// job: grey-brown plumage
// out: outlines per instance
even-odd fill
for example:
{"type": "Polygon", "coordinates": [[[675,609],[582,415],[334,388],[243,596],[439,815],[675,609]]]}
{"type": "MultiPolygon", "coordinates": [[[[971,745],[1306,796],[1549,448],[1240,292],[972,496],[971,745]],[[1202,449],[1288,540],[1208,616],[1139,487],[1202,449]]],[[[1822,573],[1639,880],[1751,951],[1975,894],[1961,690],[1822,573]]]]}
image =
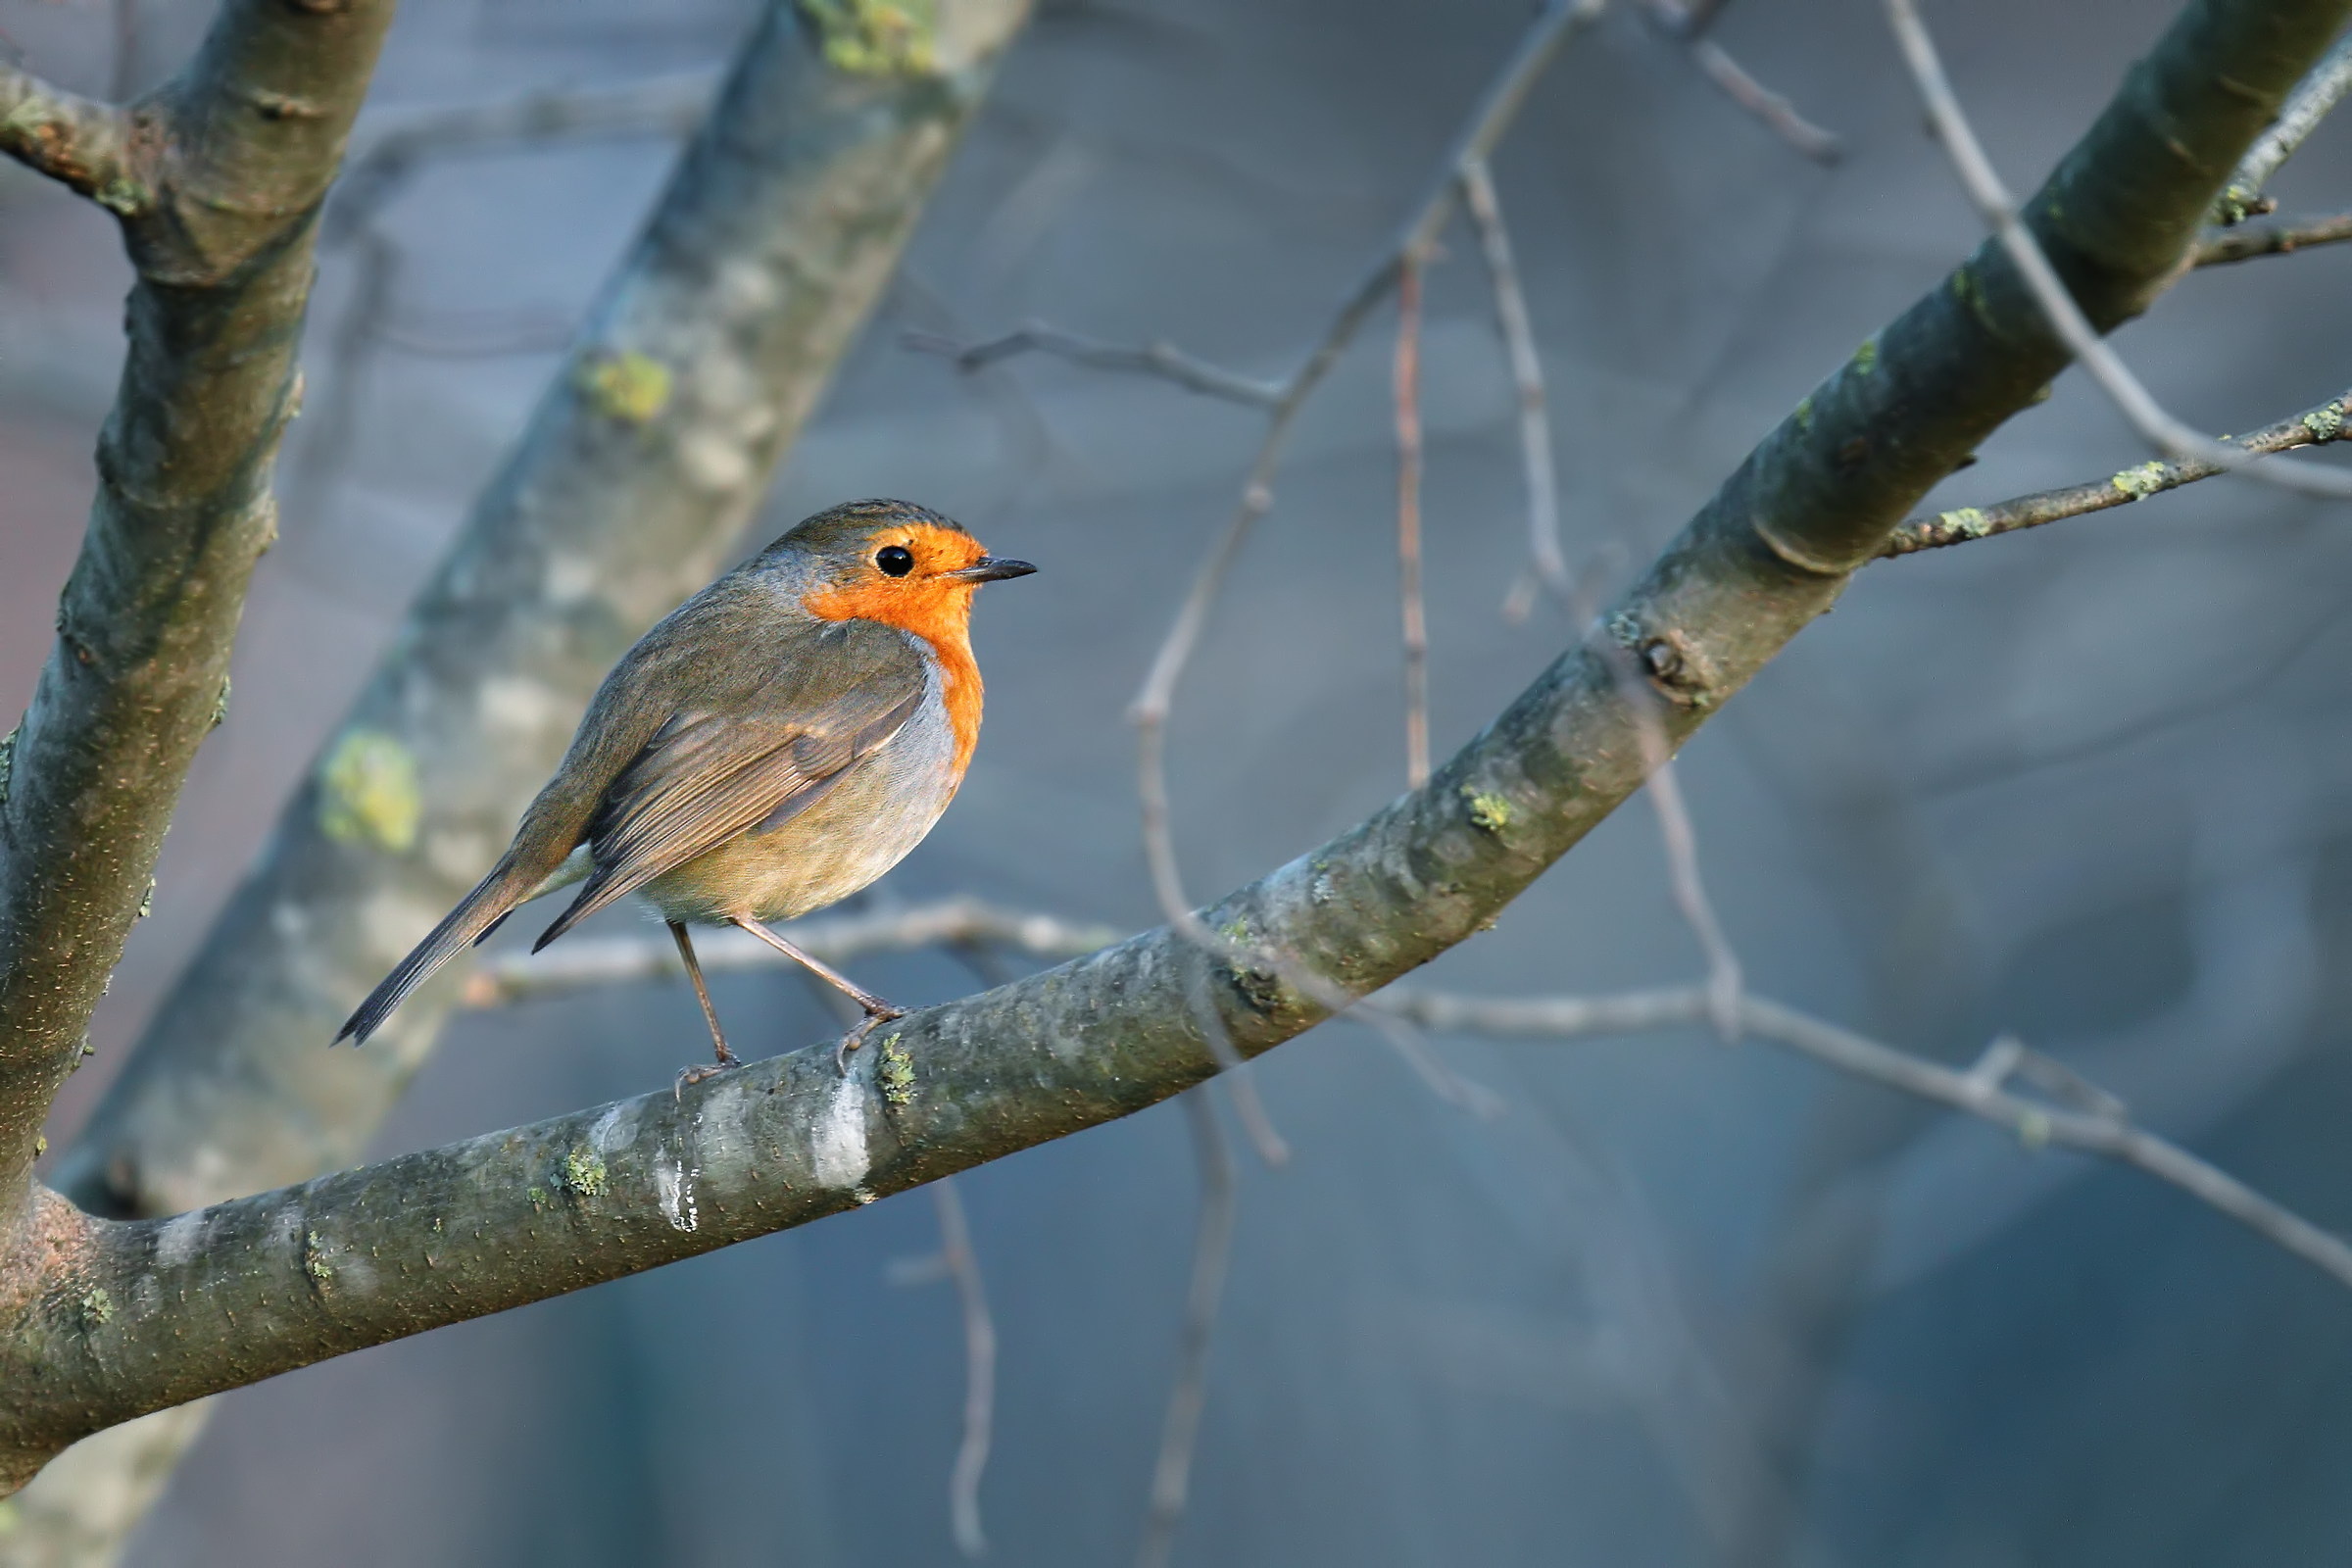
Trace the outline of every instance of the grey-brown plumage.
{"type": "Polygon", "coordinates": [[[366,1041],[408,994],[530,899],[579,881],[579,893],[535,944],[534,952],[618,898],[640,891],[670,920],[703,999],[722,1064],[730,1060],[684,933],[685,922],[741,924],[798,956],[858,1000],[871,1017],[891,1009],[763,930],[858,892],[897,862],[926,834],[955,794],[977,731],[980,684],[963,632],[973,587],[1032,570],[1023,563],[991,561],[955,522],[907,503],[866,501],[821,513],[686,602],[632,647],[599,688],[557,773],[528,808],[511,847],[481,881],[356,1010],[338,1037],[366,1041]]]}

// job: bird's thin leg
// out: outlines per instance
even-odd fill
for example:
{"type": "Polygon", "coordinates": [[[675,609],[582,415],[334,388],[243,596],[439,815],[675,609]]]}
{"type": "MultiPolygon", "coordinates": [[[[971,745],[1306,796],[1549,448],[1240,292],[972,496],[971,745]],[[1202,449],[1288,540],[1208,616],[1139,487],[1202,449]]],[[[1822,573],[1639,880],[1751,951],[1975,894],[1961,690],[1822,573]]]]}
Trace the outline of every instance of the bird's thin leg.
{"type": "Polygon", "coordinates": [[[745,916],[732,916],[730,921],[774,948],[846,995],[861,1008],[865,1017],[843,1037],[836,1051],[837,1068],[847,1074],[847,1053],[858,1048],[877,1024],[906,1016],[905,1010],[868,992],[756,920],[745,916]]]}
{"type": "Polygon", "coordinates": [[[714,1045],[716,1064],[710,1067],[691,1066],[679,1074],[679,1088],[740,1064],[727,1044],[686,926],[673,920],[667,922],[687,973],[692,983],[714,1045]]]}

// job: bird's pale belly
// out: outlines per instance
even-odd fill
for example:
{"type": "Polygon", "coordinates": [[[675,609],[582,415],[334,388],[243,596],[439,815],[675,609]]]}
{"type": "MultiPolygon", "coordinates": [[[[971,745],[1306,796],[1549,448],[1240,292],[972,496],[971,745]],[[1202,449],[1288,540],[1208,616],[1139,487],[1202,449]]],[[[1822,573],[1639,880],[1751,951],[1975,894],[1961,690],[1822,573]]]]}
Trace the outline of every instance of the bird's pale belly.
{"type": "Polygon", "coordinates": [[[815,911],[863,889],[892,868],[926,836],[949,805],[959,781],[952,770],[952,738],[937,708],[929,708],[887,745],[849,769],[817,801],[771,831],[739,836],[649,882],[641,892],[667,919],[714,924],[742,914],[764,922],[789,920],[815,911]]]}

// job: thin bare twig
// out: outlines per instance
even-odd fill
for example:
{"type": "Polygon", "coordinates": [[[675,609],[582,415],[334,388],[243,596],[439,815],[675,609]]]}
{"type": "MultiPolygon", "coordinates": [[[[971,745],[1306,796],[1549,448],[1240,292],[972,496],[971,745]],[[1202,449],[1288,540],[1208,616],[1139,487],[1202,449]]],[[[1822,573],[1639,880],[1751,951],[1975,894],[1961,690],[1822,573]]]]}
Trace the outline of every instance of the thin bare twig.
{"type": "Polygon", "coordinates": [[[1681,44],[1703,74],[1734,103],[1805,158],[1826,168],[1838,165],[1843,149],[1836,134],[1811,122],[1785,97],[1764,86],[1714,40],[1704,35],[1721,10],[1721,0],[1647,0],[1643,12],[1657,29],[1681,44]]]}
{"type": "MultiPolygon", "coordinates": [[[[1620,694],[1632,715],[1642,759],[1645,794],[1657,818],[1673,903],[1699,946],[1709,973],[1703,990],[1709,999],[1709,1016],[1718,1034],[1728,1041],[1737,1037],[1743,985],[1743,969],[1706,892],[1698,855],[1695,829],[1683,795],[1659,710],[1660,700],[1646,676],[1665,671],[1640,669],[1636,652],[1624,645],[1611,627],[1590,641],[1609,669],[1620,694]]],[[[1595,612],[1589,601],[1577,604],[1573,612],[1580,624],[1590,624],[1595,612]]]]}
{"type": "Polygon", "coordinates": [[[1838,135],[1808,121],[1788,98],[1764,86],[1711,38],[1697,38],[1687,45],[1693,63],[1723,93],[1808,160],[1827,169],[1840,163],[1844,152],[1838,135]]]}
{"type": "Polygon", "coordinates": [[[363,122],[326,214],[324,236],[330,245],[368,221],[418,171],[443,158],[564,140],[655,135],[684,137],[704,119],[719,83],[715,73],[701,72],[645,78],[612,86],[541,88],[493,102],[413,110],[363,122]]]}
{"type": "Polygon", "coordinates": [[[960,1440],[949,1486],[952,1532],[959,1552],[975,1560],[986,1555],[987,1546],[977,1493],[992,1446],[997,1346],[996,1333],[956,1178],[944,1177],[930,1186],[941,1233],[940,1251],[891,1260],[884,1277],[894,1286],[916,1287],[951,1281],[956,1286],[965,1341],[966,1379],[960,1440]]]}
{"type": "Polygon", "coordinates": [[[1890,21],[1934,125],[1971,200],[1997,236],[2056,335],[2088,372],[2137,433],[2170,459],[2208,462],[2219,470],[2241,473],[2298,493],[2330,498],[2352,497],[2352,473],[2286,460],[2268,462],[2204,435],[2163,409],[2084,316],[2031,230],[2018,216],[2013,200],[1973,133],[1913,0],[1885,0],[1890,21]]]}
{"type": "MultiPolygon", "coordinates": [[[[1549,0],[1525,33],[1461,131],[1425,195],[1389,248],[1340,306],[1321,338],[1283,385],[1281,395],[1268,409],[1268,427],[1245,478],[1238,506],[1209,551],[1157,652],[1129,713],[1138,733],[1138,792],[1144,844],[1154,895],[1170,927],[1188,940],[1233,960],[1268,969],[1332,1011],[1345,1010],[1354,1000],[1299,963],[1210,931],[1194,911],[1184,890],[1170,824],[1165,763],[1165,726],[1173,697],[1231,566],[1255,524],[1272,507],[1272,486],[1297,416],[1374,310],[1400,278],[1407,259],[1427,256],[1458,199],[1460,171],[1471,161],[1484,160],[1514,118],[1532,85],[1564,43],[1598,18],[1603,0],[1549,0]]],[[[1384,1023],[1376,1025],[1410,1060],[1410,1037],[1384,1023]]]]}
{"type": "Polygon", "coordinates": [[[1177,1366],[1152,1480],[1149,1511],[1137,1560],[1138,1568],[1166,1568],[1189,1495],[1191,1472],[1205,1398],[1207,1362],[1229,1261],[1237,1208],[1237,1183],[1233,1160],[1209,1098],[1197,1090],[1182,1096],[1201,1183],[1201,1201],[1177,1366]]]}
{"type": "MultiPolygon", "coordinates": [[[[1739,1023],[1743,1034],[1780,1044],[1837,1070],[1973,1115],[2014,1133],[2028,1149],[2066,1148],[2127,1164],[2166,1182],[2352,1288],[2352,1247],[2178,1146],[2131,1122],[2121,1102],[2051,1060],[2028,1052],[2014,1040],[1998,1040],[1970,1070],[1958,1071],[1901,1052],[1777,1003],[1746,995],[1740,1000],[1739,1023]],[[2003,1087],[2020,1077],[2053,1097],[2055,1102],[2026,1098],[2003,1087]]],[[[1392,989],[1366,1002],[1434,1028],[1508,1037],[1575,1038],[1687,1026],[1708,1020],[1712,1001],[1703,987],[1687,986],[1589,998],[1571,997],[1505,1001],[1392,989]]]]}
{"type": "Polygon", "coordinates": [[[1668,866],[1670,892],[1679,912],[1697,940],[1709,972],[1705,988],[1715,1028],[1727,1040],[1735,1037],[1743,989],[1743,970],[1706,893],[1699,863],[1694,827],[1680,787],[1679,774],[1666,751],[1662,724],[1649,705],[1656,701],[1645,685],[1639,688],[1638,706],[1644,716],[1638,726],[1644,758],[1648,797],[1657,818],[1668,866]]]}
{"type": "Polygon", "coordinates": [[[1147,845],[1163,912],[1173,921],[1189,917],[1190,905],[1183,893],[1168,837],[1159,731],[1226,572],[1253,525],[1272,507],[1272,483],[1298,411],[1322,381],[1377,304],[1396,285],[1404,256],[1427,254],[1457,200],[1459,171],[1468,160],[1485,158],[1515,116],[1537,77],[1570,36],[1592,24],[1601,12],[1600,0],[1550,0],[1523,36],[1514,54],[1494,79],[1441,168],[1440,173],[1394,242],[1338,310],[1321,339],[1283,386],[1283,396],[1270,410],[1269,428],[1249,470],[1239,506],[1209,553],[1155,657],[1130,713],[1140,732],[1139,759],[1146,817],[1147,845]]]}
{"type": "Polygon", "coordinates": [[[1095,369],[1144,373],[1163,378],[1191,391],[1257,408],[1274,409],[1283,397],[1284,386],[1223,369],[1163,342],[1156,341],[1139,348],[1110,344],[1069,333],[1041,322],[1029,322],[995,339],[965,345],[942,334],[916,329],[901,332],[902,347],[945,357],[960,370],[975,371],[1025,352],[1042,353],[1095,369]]]}
{"type": "MultiPolygon", "coordinates": [[[[1550,442],[1541,359],[1500,205],[1484,159],[1464,162],[1461,173],[1465,205],[1482,243],[1516,389],[1524,474],[1529,499],[1531,574],[1522,576],[1505,598],[1505,617],[1523,620],[1540,590],[1550,590],[1580,626],[1591,623],[1597,608],[1594,596],[1568,571],[1558,533],[1556,471],[1550,442]]],[[[1638,719],[1651,805],[1657,812],[1674,900],[1707,960],[1718,1030],[1730,1035],[1742,983],[1740,964],[1706,895],[1696,854],[1696,838],[1656,712],[1654,695],[1633,665],[1632,656],[1613,639],[1603,639],[1600,648],[1638,719]]]]}
{"type": "MultiPolygon", "coordinates": [[[[1880,552],[1883,559],[1944,547],[2124,506],[2223,472],[2220,466],[2192,460],[2172,462],[2152,461],[2102,480],[2040,492],[1981,508],[1961,508],[1904,521],[1880,552]]],[[[2264,453],[2335,443],[2352,433],[2346,418],[2352,412],[2352,391],[2248,435],[2232,439],[2232,446],[2248,453],[2264,453]]]]}
{"type": "MultiPolygon", "coordinates": [[[[843,964],[872,954],[940,945],[986,944],[1055,961],[1091,954],[1127,934],[1107,926],[1067,920],[1048,914],[1002,908],[975,899],[959,897],[904,907],[793,921],[779,928],[794,944],[830,964],[843,964]]],[[[509,952],[484,959],[468,976],[460,1000],[466,1007],[489,1007],[591,986],[656,979],[683,979],[684,972],[673,947],[664,941],[628,937],[595,939],[576,937],[540,955],[509,952]]],[[[773,968],[783,961],[771,949],[739,931],[713,931],[698,939],[697,948],[706,973],[773,968]]]]}
{"type": "Polygon", "coordinates": [[[2277,204],[2262,194],[2266,184],[2352,88],[2352,34],[2345,35],[2307,74],[2281,108],[2277,119],[2245,153],[2215,202],[2214,221],[2231,226],[2252,216],[2271,212],[2277,204]]]}
{"type": "Polygon", "coordinates": [[[1726,0],[1655,0],[1657,15],[1669,24],[1670,30],[1683,39],[1695,39],[1704,35],[1713,25],[1725,8],[1726,0]]]}
{"type": "Polygon", "coordinates": [[[1517,624],[1532,611],[1537,593],[1548,589],[1565,605],[1574,599],[1574,580],[1566,563],[1559,532],[1558,485],[1548,423],[1547,399],[1543,368],[1508,231],[1488,164],[1483,158],[1464,161],[1460,175],[1466,211],[1477,233],[1490,279],[1498,329],[1504,344],[1515,388],[1524,483],[1528,501],[1531,573],[1518,580],[1504,606],[1505,619],[1517,624]]]}
{"type": "Polygon", "coordinates": [[[2248,222],[2231,227],[2208,230],[2194,256],[2194,266],[2201,268],[2237,262],[2352,240],[2352,214],[2340,214],[2312,219],[2248,222]]]}
{"type": "Polygon", "coordinates": [[[1259,1159],[1271,1169],[1288,1164],[1292,1150],[1273,1124],[1246,1061],[1237,1049],[1209,994],[1210,974],[1206,958],[1214,954],[1213,947],[1202,953],[1203,960],[1194,968],[1188,987],[1188,1008],[1206,1042],[1227,1089],[1237,1117],[1259,1159]]]}
{"type": "Polygon", "coordinates": [[[1421,1032],[1392,1012],[1351,1009],[1344,1015],[1384,1035],[1403,1061],[1435,1096],[1484,1120],[1496,1120],[1508,1110],[1508,1102],[1494,1089],[1455,1070],[1440,1056],[1421,1032]]]}
{"type": "Polygon", "coordinates": [[[957,1184],[952,1177],[931,1184],[942,1238],[942,1256],[947,1274],[956,1285],[963,1320],[966,1360],[966,1385],[961,1437],[950,1483],[952,1528],[958,1550],[969,1559],[983,1557],[987,1550],[978,1492],[991,1447],[995,1395],[997,1345],[996,1333],[957,1184]]]}
{"type": "Polygon", "coordinates": [[[371,340],[386,350],[419,359],[467,361],[554,355],[567,344],[575,324],[570,313],[548,308],[521,308],[512,311],[437,314],[385,320],[376,327],[371,340]]]}
{"type": "Polygon", "coordinates": [[[1428,715],[1428,637],[1422,582],[1421,503],[1423,445],[1419,401],[1419,346],[1423,257],[1410,255],[1403,260],[1397,282],[1398,323],[1394,365],[1395,424],[1397,447],[1397,541],[1403,671],[1407,788],[1418,789],[1427,782],[1431,771],[1428,715]]]}

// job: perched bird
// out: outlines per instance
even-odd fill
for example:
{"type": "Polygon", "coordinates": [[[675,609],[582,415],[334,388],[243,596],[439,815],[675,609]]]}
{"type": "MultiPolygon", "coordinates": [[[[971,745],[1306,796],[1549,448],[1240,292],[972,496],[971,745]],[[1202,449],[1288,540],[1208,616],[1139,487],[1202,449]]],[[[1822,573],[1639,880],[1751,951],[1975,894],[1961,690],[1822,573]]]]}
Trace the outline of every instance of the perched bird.
{"type": "Polygon", "coordinates": [[[826,906],[871,884],[906,855],[938,821],[964,776],[981,725],[982,682],[967,639],[970,609],[979,584],[1032,573],[1029,563],[993,558],[956,521],[908,502],[869,499],[818,513],[687,601],[632,646],[601,685],[556,773],[526,810],[511,846],[486,876],[358,1007],[336,1038],[364,1042],[410,993],[469,945],[483,940],[522,903],[579,882],[579,894],[534,944],[534,953],[626,893],[641,892],[667,921],[712,1037],[717,1064],[682,1074],[690,1082],[735,1065],[694,952],[688,923],[732,924],[762,940],[854,999],[865,1017],[840,1044],[838,1061],[877,1023],[904,1015],[766,927],[826,906]]]}

